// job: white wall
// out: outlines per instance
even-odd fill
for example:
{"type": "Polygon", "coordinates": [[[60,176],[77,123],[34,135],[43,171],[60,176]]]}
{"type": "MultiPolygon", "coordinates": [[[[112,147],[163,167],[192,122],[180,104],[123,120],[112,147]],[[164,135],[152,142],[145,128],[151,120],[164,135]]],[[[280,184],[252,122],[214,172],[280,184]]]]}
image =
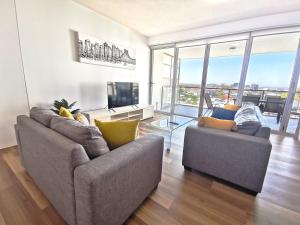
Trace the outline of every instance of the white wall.
{"type": "Polygon", "coordinates": [[[83,110],[105,107],[107,103],[106,85],[107,81],[131,81],[140,82],[140,103],[147,103],[148,99],[149,63],[150,52],[147,43],[147,39],[128,29],[70,0],[16,0],[17,11],[19,23],[20,38],[24,63],[25,74],[27,83],[30,106],[43,105],[49,105],[56,99],[66,98],[72,101],[78,101],[78,106],[83,110]],[[131,70],[80,63],[76,61],[76,47],[74,31],[79,31],[105,40],[136,49],[137,66],[135,70],[131,70]]]}
{"type": "Polygon", "coordinates": [[[28,105],[24,80],[23,75],[21,57],[18,38],[16,18],[13,0],[0,0],[0,38],[1,36],[0,45],[0,120],[0,149],[9,146],[15,145],[14,125],[16,120],[16,116],[20,114],[28,114],[28,105]]]}
{"type": "Polygon", "coordinates": [[[50,106],[55,99],[65,98],[71,101],[78,101],[78,107],[84,110],[104,107],[107,103],[106,81],[132,81],[140,83],[140,103],[148,103],[149,73],[149,60],[150,54],[146,38],[70,0],[16,0],[16,10],[15,12],[14,0],[0,0],[0,33],[1,37],[0,48],[0,149],[16,144],[13,126],[16,120],[16,116],[20,114],[27,114],[30,107],[39,105],[50,106]],[[137,66],[135,70],[131,70],[80,63],[76,61],[76,54],[75,31],[79,31],[105,40],[136,49],[137,66]],[[23,74],[17,24],[19,28],[20,39],[24,69],[23,74]],[[27,98],[24,77],[25,72],[29,104],[27,98]],[[16,11],[18,17],[18,24],[16,19],[16,11]]]}
{"type": "Polygon", "coordinates": [[[117,23],[69,0],[15,0],[18,18],[21,48],[29,102],[27,102],[25,84],[23,78],[22,63],[19,45],[14,0],[0,0],[0,32],[1,36],[0,49],[0,148],[15,145],[13,126],[17,114],[28,113],[28,106],[46,105],[50,106],[55,99],[67,98],[71,101],[78,101],[78,107],[84,110],[104,107],[107,103],[106,81],[132,81],[140,83],[140,103],[148,103],[149,61],[150,53],[147,43],[154,44],[186,40],[226,34],[273,26],[300,24],[300,12],[281,14],[212,26],[152,37],[148,39],[117,23]],[[75,60],[76,54],[75,31],[79,31],[105,40],[136,49],[137,65],[135,70],[130,70],[79,63],[75,60]]]}
{"type": "Polygon", "coordinates": [[[172,43],[176,42],[193,40],[225,35],[247,32],[255,30],[267,29],[271,28],[286,27],[291,26],[300,25],[300,11],[278,14],[259,17],[237,21],[220,24],[192,29],[176,32],[168,33],[160,35],[150,37],[148,41],[148,45],[154,45],[168,43],[172,43]]]}

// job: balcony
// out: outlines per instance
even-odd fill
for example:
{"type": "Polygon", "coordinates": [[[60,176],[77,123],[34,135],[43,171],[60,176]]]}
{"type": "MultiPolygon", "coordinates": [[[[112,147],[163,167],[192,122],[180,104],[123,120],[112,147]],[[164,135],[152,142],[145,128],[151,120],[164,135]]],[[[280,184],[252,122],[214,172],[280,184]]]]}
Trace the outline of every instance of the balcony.
{"type": "MultiPolygon", "coordinates": [[[[175,114],[184,115],[190,117],[198,117],[198,109],[200,97],[200,86],[193,85],[178,85],[176,93],[175,114]]],[[[207,87],[206,91],[211,97],[213,104],[217,106],[222,106],[225,104],[234,104],[237,97],[237,88],[221,87],[207,87]]],[[[288,92],[287,90],[278,90],[256,89],[245,89],[244,95],[255,95],[260,96],[260,101],[257,105],[261,108],[263,108],[265,103],[268,96],[279,96],[283,99],[286,99],[288,92]]],[[[297,92],[296,96],[295,96],[291,113],[289,123],[287,128],[287,132],[294,133],[297,127],[300,111],[300,92],[297,92]]],[[[269,127],[273,130],[279,130],[280,123],[277,122],[277,113],[269,112],[265,111],[261,111],[260,118],[263,126],[269,127]]],[[[162,86],[160,109],[165,112],[170,112],[171,94],[171,86],[162,86]]],[[[204,113],[208,111],[207,105],[205,101],[204,104],[204,113]]]]}

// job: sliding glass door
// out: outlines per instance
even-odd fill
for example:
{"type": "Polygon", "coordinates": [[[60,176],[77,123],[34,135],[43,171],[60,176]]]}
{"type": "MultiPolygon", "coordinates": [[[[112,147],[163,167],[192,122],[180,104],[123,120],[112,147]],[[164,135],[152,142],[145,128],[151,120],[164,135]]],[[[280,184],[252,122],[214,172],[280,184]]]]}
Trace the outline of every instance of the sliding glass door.
{"type": "Polygon", "coordinates": [[[286,103],[280,128],[282,131],[291,134],[293,134],[296,139],[299,139],[300,121],[300,81],[299,83],[300,75],[300,33],[296,33],[298,34],[294,34],[299,37],[298,46],[298,47],[294,64],[293,73],[290,84],[289,91],[287,98],[287,103],[286,103]]]}
{"type": "Polygon", "coordinates": [[[176,87],[175,113],[175,114],[187,116],[192,117],[198,117],[199,105],[202,76],[203,64],[205,50],[205,46],[194,46],[190,47],[182,47],[178,49],[178,67],[176,87]]]}
{"type": "MultiPolygon", "coordinates": [[[[255,105],[259,106],[261,113],[260,118],[263,126],[269,127],[273,130],[279,131],[281,121],[283,117],[283,113],[289,91],[298,43],[299,37],[299,33],[292,33],[288,34],[284,34],[270,35],[254,37],[252,47],[251,53],[243,96],[243,101],[253,101],[255,105]]],[[[291,123],[290,127],[295,127],[291,123]]]]}
{"type": "Polygon", "coordinates": [[[300,124],[299,124],[300,106],[300,83],[298,80],[298,85],[292,102],[290,114],[288,117],[288,121],[286,129],[286,132],[288,133],[295,134],[298,138],[299,134],[300,124]]]}
{"type": "Polygon", "coordinates": [[[172,86],[173,75],[174,55],[174,48],[166,48],[164,49],[153,50],[152,55],[152,64],[151,89],[151,104],[154,105],[155,110],[170,113],[171,111],[172,86]]]}
{"type": "Polygon", "coordinates": [[[251,101],[257,106],[259,117],[263,125],[281,133],[299,133],[300,127],[299,119],[300,115],[300,85],[298,81],[300,62],[300,52],[297,58],[298,47],[300,32],[292,32],[276,34],[270,34],[265,32],[244,33],[239,36],[204,40],[174,45],[172,47],[152,50],[151,94],[150,101],[157,111],[197,118],[199,114],[208,115],[214,106],[222,106],[226,104],[240,104],[247,101],[251,101]]]}
{"type": "Polygon", "coordinates": [[[204,109],[210,110],[212,106],[221,106],[225,104],[234,104],[236,100],[237,96],[237,91],[239,87],[239,84],[246,42],[244,39],[240,41],[236,41],[228,42],[221,43],[211,44],[210,49],[210,53],[206,83],[205,91],[206,97],[205,95],[204,109]]]}

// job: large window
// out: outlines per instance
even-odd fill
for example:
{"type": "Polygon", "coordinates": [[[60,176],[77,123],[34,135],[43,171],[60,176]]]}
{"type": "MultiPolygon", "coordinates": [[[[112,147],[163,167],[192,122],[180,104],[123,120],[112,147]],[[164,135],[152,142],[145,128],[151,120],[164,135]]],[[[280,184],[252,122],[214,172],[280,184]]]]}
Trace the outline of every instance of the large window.
{"type": "Polygon", "coordinates": [[[300,108],[300,83],[298,80],[298,84],[295,96],[294,97],[292,105],[291,113],[290,113],[287,127],[287,131],[288,133],[292,133],[298,132],[298,133],[296,133],[297,137],[299,134],[299,130],[297,131],[297,127],[299,126],[299,122],[300,108]]]}
{"type": "Polygon", "coordinates": [[[240,104],[246,102],[253,102],[256,106],[257,113],[263,125],[280,132],[297,133],[300,128],[299,124],[300,106],[300,84],[296,84],[299,74],[295,74],[300,70],[300,63],[295,63],[300,36],[300,32],[292,32],[286,28],[286,34],[282,29],[276,34],[269,31],[251,33],[196,41],[188,43],[181,43],[177,46],[186,46],[167,49],[153,50],[152,87],[152,102],[156,110],[192,117],[198,117],[199,111],[208,116],[214,107],[226,104],[240,104]],[[176,66],[176,75],[173,76],[174,61],[176,66]]]}
{"type": "Polygon", "coordinates": [[[152,100],[151,104],[155,106],[155,110],[166,112],[170,113],[171,107],[171,99],[172,87],[171,89],[172,81],[172,77],[174,54],[174,48],[166,48],[168,49],[154,50],[153,53],[152,78],[152,88],[151,86],[152,94],[152,100]]]}
{"type": "Polygon", "coordinates": [[[252,47],[251,54],[243,97],[245,99],[250,98],[247,96],[257,96],[258,101],[255,104],[260,107],[262,113],[261,120],[263,125],[270,127],[274,130],[279,130],[281,119],[282,121],[283,112],[288,94],[298,43],[300,34],[296,33],[289,34],[271,35],[259,37],[254,37],[252,47]]]}
{"type": "Polygon", "coordinates": [[[177,96],[176,95],[175,112],[177,114],[184,115],[192,117],[198,117],[199,104],[200,96],[200,91],[202,79],[203,62],[204,58],[205,46],[195,46],[191,47],[185,47],[179,48],[178,59],[178,73],[176,90],[177,96]]]}
{"type": "MultiPolygon", "coordinates": [[[[242,67],[246,41],[237,41],[214,44],[211,44],[210,54],[206,86],[205,92],[210,95],[213,105],[234,104],[237,97],[237,90],[238,90],[241,72],[242,67]]],[[[211,107],[206,105],[207,108],[211,107]]]]}

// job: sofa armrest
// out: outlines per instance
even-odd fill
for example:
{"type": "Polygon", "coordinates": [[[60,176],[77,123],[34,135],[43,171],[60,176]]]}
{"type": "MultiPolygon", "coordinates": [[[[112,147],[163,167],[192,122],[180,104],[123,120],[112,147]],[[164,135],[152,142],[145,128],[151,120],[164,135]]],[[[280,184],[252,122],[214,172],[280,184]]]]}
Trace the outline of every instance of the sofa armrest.
{"type": "Polygon", "coordinates": [[[155,135],[148,135],[122,146],[81,166],[75,168],[75,193],[77,221],[77,225],[118,225],[123,223],[153,190],[157,186],[161,179],[163,146],[163,138],[155,135]]]}
{"type": "Polygon", "coordinates": [[[257,192],[261,191],[272,147],[270,141],[263,138],[214,129],[193,126],[189,126],[186,130],[185,135],[182,164],[186,166],[228,181],[257,192]]]}
{"type": "Polygon", "coordinates": [[[69,225],[75,225],[76,223],[74,192],[74,169],[78,166],[90,161],[83,147],[79,144],[73,141],[25,115],[21,115],[17,117],[17,124],[16,131],[21,152],[21,157],[23,165],[39,188],[69,225]]]}

